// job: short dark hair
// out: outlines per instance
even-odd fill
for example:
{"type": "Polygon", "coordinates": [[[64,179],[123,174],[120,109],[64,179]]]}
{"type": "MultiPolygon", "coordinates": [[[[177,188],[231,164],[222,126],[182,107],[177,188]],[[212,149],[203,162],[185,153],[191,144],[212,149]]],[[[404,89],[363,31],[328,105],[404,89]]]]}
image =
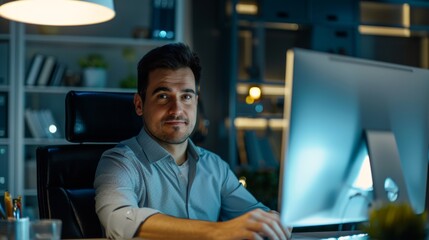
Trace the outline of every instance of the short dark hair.
{"type": "Polygon", "coordinates": [[[194,52],[186,45],[182,43],[171,43],[156,48],[150,51],[142,57],[138,64],[138,79],[137,88],[138,92],[144,101],[148,85],[149,77],[150,72],[156,69],[162,69],[160,68],[175,70],[185,67],[189,67],[192,71],[194,75],[195,79],[195,83],[197,94],[199,91],[199,86],[201,71],[200,61],[198,55],[194,52]]]}

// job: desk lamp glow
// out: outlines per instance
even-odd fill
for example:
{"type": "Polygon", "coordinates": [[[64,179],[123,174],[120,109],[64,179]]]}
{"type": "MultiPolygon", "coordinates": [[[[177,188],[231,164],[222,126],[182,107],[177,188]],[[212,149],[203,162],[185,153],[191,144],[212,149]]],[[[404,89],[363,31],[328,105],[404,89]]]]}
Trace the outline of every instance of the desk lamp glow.
{"type": "Polygon", "coordinates": [[[104,22],[112,19],[115,15],[113,0],[8,0],[4,1],[0,1],[2,4],[0,7],[0,16],[10,20],[33,24],[57,26],[69,26],[94,24],[104,22]]]}

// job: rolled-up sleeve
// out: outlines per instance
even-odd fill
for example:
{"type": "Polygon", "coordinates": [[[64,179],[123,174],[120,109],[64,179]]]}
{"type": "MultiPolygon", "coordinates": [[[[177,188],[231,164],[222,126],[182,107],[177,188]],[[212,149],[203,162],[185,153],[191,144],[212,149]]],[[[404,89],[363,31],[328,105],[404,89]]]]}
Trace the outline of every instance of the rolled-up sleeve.
{"type": "Polygon", "coordinates": [[[151,208],[139,207],[139,201],[141,201],[141,197],[145,191],[145,184],[143,178],[138,176],[136,166],[133,165],[133,161],[124,161],[128,156],[126,151],[121,151],[117,149],[106,151],[103,155],[97,168],[94,184],[96,195],[95,199],[96,203],[96,211],[101,222],[105,229],[107,238],[124,238],[129,239],[133,238],[140,225],[150,216],[160,211],[151,208]]]}
{"type": "Polygon", "coordinates": [[[181,176],[181,171],[170,154],[152,139],[142,130],[138,137],[123,142],[114,148],[107,151],[101,157],[96,173],[94,184],[96,191],[96,210],[99,218],[106,231],[106,236],[110,238],[132,239],[140,226],[152,215],[160,213],[180,218],[197,219],[209,221],[228,220],[239,216],[253,209],[258,208],[269,210],[266,206],[256,200],[239,182],[227,163],[214,153],[195,147],[192,143],[188,146],[189,178],[185,184],[181,176]]]}
{"type": "Polygon", "coordinates": [[[149,217],[159,212],[159,211],[154,209],[148,208],[137,208],[125,207],[112,212],[108,215],[108,221],[106,229],[106,234],[109,238],[120,239],[129,239],[133,238],[140,225],[149,217]]]}

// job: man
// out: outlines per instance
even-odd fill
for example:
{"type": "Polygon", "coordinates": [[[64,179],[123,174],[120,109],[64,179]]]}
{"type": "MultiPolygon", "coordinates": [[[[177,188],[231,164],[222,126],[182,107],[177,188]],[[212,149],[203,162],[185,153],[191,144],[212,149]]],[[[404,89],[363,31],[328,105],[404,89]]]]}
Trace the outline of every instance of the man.
{"type": "Polygon", "coordinates": [[[144,127],[136,137],[121,142],[114,148],[104,153],[97,169],[94,185],[96,189],[96,210],[108,238],[128,238],[139,237],[147,239],[261,239],[265,237],[272,239],[287,239],[291,231],[280,224],[278,215],[256,200],[240,183],[227,164],[220,157],[209,151],[198,147],[189,138],[196,124],[198,93],[201,67],[197,56],[185,45],[177,42],[156,48],[145,55],[138,64],[138,92],[134,97],[135,111],[143,119],[144,127]]]}

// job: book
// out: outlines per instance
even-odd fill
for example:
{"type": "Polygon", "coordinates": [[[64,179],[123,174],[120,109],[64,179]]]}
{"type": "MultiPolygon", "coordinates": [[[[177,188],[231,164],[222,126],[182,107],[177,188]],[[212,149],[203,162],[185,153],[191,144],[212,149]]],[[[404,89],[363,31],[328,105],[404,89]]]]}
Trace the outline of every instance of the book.
{"type": "Polygon", "coordinates": [[[58,62],[55,66],[54,70],[51,76],[49,83],[50,86],[61,86],[65,75],[66,69],[66,65],[63,63],[58,62]]]}
{"type": "Polygon", "coordinates": [[[47,110],[47,113],[46,113],[48,117],[48,119],[50,123],[50,125],[56,126],[55,127],[56,131],[55,132],[51,131],[51,132],[55,138],[61,138],[62,136],[60,129],[60,125],[59,127],[58,123],[54,117],[54,116],[51,110],[47,110]]]}
{"type": "Polygon", "coordinates": [[[40,120],[42,128],[47,138],[61,138],[61,136],[58,125],[55,120],[51,111],[52,110],[46,109],[36,111],[40,120]]]}
{"type": "Polygon", "coordinates": [[[30,109],[26,109],[24,114],[25,116],[25,120],[32,137],[35,138],[42,138],[46,137],[46,134],[44,132],[37,113],[35,110],[30,109]]]}
{"type": "Polygon", "coordinates": [[[39,86],[47,86],[50,79],[56,62],[56,58],[53,56],[47,56],[43,64],[38,77],[37,84],[39,86]]]}
{"type": "Polygon", "coordinates": [[[33,110],[35,109],[25,109],[25,120],[32,137],[37,138],[61,138],[61,134],[59,130],[59,127],[52,114],[51,110],[47,109],[33,110]]]}
{"type": "Polygon", "coordinates": [[[245,131],[244,138],[244,139],[247,158],[247,162],[249,167],[253,169],[258,169],[266,164],[263,163],[264,160],[259,144],[258,136],[257,136],[256,132],[252,130],[245,131]]]}
{"type": "Polygon", "coordinates": [[[35,54],[32,58],[30,65],[30,66],[28,69],[26,79],[26,85],[31,86],[35,85],[41,68],[44,60],[45,56],[41,54],[35,54]]]}
{"type": "Polygon", "coordinates": [[[6,85],[8,81],[7,82],[8,74],[8,69],[10,65],[9,62],[9,46],[8,41],[3,41],[5,42],[0,42],[0,85],[6,85]]]}
{"type": "Polygon", "coordinates": [[[279,166],[279,160],[276,158],[271,144],[267,137],[260,137],[259,140],[259,146],[261,150],[263,158],[263,167],[268,168],[278,168],[279,166]]]}
{"type": "Polygon", "coordinates": [[[237,150],[240,164],[243,166],[248,166],[246,147],[244,139],[244,130],[237,130],[237,138],[236,136],[237,144],[237,150]]]}
{"type": "Polygon", "coordinates": [[[37,118],[40,123],[41,128],[43,133],[43,137],[50,138],[54,137],[53,136],[50,132],[50,121],[49,121],[45,110],[41,109],[43,110],[34,110],[34,112],[37,118]]]}
{"type": "Polygon", "coordinates": [[[0,138],[4,138],[8,137],[8,115],[9,117],[8,110],[8,105],[7,107],[8,101],[8,94],[5,92],[0,92],[0,138]]]}
{"type": "Polygon", "coordinates": [[[175,0],[154,0],[152,3],[151,32],[152,38],[157,39],[174,39],[175,35],[175,0]]]}
{"type": "Polygon", "coordinates": [[[267,137],[262,136],[258,136],[254,130],[249,130],[244,132],[244,139],[248,164],[252,169],[260,169],[258,168],[270,169],[277,168],[279,165],[278,161],[275,156],[273,150],[269,141],[267,137]]]}

